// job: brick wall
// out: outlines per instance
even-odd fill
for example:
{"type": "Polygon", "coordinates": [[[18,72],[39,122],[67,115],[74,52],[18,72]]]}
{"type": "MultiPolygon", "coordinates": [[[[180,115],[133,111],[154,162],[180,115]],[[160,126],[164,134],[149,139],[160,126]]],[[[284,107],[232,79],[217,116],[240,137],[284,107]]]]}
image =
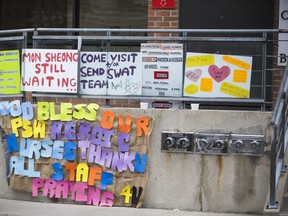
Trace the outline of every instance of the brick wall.
{"type": "MultiPolygon", "coordinates": [[[[273,65],[274,71],[273,69],[272,78],[272,90],[273,102],[275,103],[277,99],[279,91],[280,86],[282,81],[284,71],[284,67],[279,67],[277,63],[277,58],[274,58],[273,65]]],[[[279,23],[279,0],[275,0],[274,3],[274,24],[273,22],[274,29],[278,29],[279,23]]],[[[276,56],[278,55],[278,51],[277,46],[275,46],[274,51],[274,56],[276,56]]],[[[278,39],[278,34],[275,34],[274,37],[274,41],[277,41],[278,39]]]]}
{"type": "MultiPolygon", "coordinates": [[[[108,105],[112,107],[128,107],[133,108],[140,107],[140,100],[136,100],[116,99],[111,99],[109,100],[109,104],[106,104],[106,100],[104,99],[98,99],[96,95],[95,97],[97,98],[79,98],[59,97],[36,97],[36,102],[54,102],[55,104],[66,103],[79,104],[83,103],[87,104],[92,103],[96,103],[100,105],[100,106],[104,106],[108,105]]],[[[32,92],[26,92],[25,97],[25,101],[33,102],[32,92]]],[[[18,100],[22,101],[22,98],[10,97],[12,98],[6,98],[1,100],[5,100],[9,101],[18,100]]]]}
{"type": "MultiPolygon", "coordinates": [[[[175,9],[152,9],[152,0],[148,0],[148,29],[178,29],[179,27],[179,1],[181,0],[175,0],[175,9]]],[[[154,36],[173,36],[172,34],[168,33],[155,33],[154,36]]]]}
{"type": "MultiPolygon", "coordinates": [[[[85,103],[83,104],[96,103],[100,105],[100,106],[104,106],[106,105],[106,101],[105,99],[89,98],[79,98],[59,97],[36,97],[36,102],[54,102],[55,104],[66,103],[78,104],[85,103]]],[[[120,102],[115,102],[115,100],[110,100],[110,105],[113,107],[129,107],[129,105],[131,102],[127,102],[127,99],[125,103],[124,100],[123,100],[120,102]]],[[[25,99],[25,101],[33,102],[32,92],[26,92],[25,99]]],[[[9,98],[8,101],[17,100],[21,100],[21,98],[9,98]]],[[[133,101],[133,107],[138,107],[140,106],[139,103],[135,105],[133,101]]]]}

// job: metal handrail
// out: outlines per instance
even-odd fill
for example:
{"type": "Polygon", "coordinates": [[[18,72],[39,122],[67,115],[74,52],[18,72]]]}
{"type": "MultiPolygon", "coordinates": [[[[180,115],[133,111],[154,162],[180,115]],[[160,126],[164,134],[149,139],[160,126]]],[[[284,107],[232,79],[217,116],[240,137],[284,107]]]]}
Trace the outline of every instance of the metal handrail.
{"type": "Polygon", "coordinates": [[[28,28],[26,29],[18,29],[4,30],[0,30],[0,35],[3,34],[13,34],[17,33],[22,34],[25,32],[33,32],[36,30],[33,28],[28,28]]]}
{"type": "Polygon", "coordinates": [[[288,33],[288,29],[124,29],[102,28],[36,28],[35,31],[40,32],[80,32],[112,32],[117,32],[117,33],[121,32],[144,33],[212,33],[210,34],[217,33],[288,33]]]}
{"type": "MultiPolygon", "coordinates": [[[[49,41],[49,44],[53,44],[53,40],[62,41],[65,43],[74,43],[74,48],[79,48],[79,40],[80,42],[80,50],[83,43],[85,42],[89,43],[94,41],[105,41],[108,43],[115,41],[127,41],[125,42],[140,41],[164,41],[181,42],[185,43],[198,41],[205,42],[255,42],[262,43],[263,48],[262,55],[262,83],[266,83],[265,75],[266,71],[266,61],[267,55],[266,51],[267,33],[277,33],[281,30],[275,29],[112,29],[74,28],[37,28],[34,33],[33,40],[33,48],[39,48],[38,43],[42,41],[49,41]],[[167,33],[171,34],[169,37],[160,35],[154,35],[150,33],[167,33]],[[137,35],[137,33],[145,33],[145,35],[137,35]],[[208,34],[204,37],[198,34],[208,34]],[[122,35],[120,33],[125,33],[130,35],[122,35]]],[[[188,102],[188,101],[203,102],[211,102],[210,98],[173,97],[129,96],[113,96],[105,95],[105,99],[109,101],[111,99],[125,99],[132,100],[136,99],[141,100],[164,100],[188,102]]],[[[248,99],[238,98],[219,98],[212,100],[216,102],[224,103],[253,104],[257,106],[261,106],[261,110],[265,110],[266,103],[265,96],[265,85],[262,84],[261,89],[261,97],[259,98],[248,99]]],[[[82,98],[104,98],[98,95],[90,95],[80,94],[78,91],[77,95],[82,98]]],[[[33,92],[32,97],[46,97],[46,94],[37,93],[33,92]]]]}
{"type": "Polygon", "coordinates": [[[281,173],[282,172],[286,171],[285,159],[288,142],[287,137],[288,139],[288,117],[287,113],[288,103],[288,65],[287,63],[279,91],[279,92],[272,117],[271,122],[272,140],[271,144],[270,171],[270,189],[269,200],[267,206],[268,209],[276,209],[279,207],[276,198],[276,193],[281,173]]]}
{"type": "MultiPolygon", "coordinates": [[[[95,28],[37,28],[33,29],[0,30],[0,41],[3,35],[25,32],[33,34],[32,41],[32,48],[39,48],[38,46],[42,41],[50,43],[71,44],[71,40],[74,48],[80,49],[84,41],[86,44],[98,41],[104,41],[108,44],[114,41],[121,44],[124,41],[133,43],[133,41],[139,42],[142,41],[165,41],[184,42],[182,43],[199,41],[204,42],[255,42],[263,44],[263,49],[261,53],[262,57],[262,64],[261,69],[255,69],[255,72],[258,71],[262,73],[261,85],[256,83],[253,86],[261,91],[261,96],[249,99],[227,98],[214,98],[213,101],[227,103],[249,104],[249,102],[252,104],[261,106],[261,110],[266,110],[265,105],[270,103],[266,101],[265,91],[266,83],[265,74],[267,69],[266,66],[266,59],[276,57],[267,55],[266,43],[268,43],[267,34],[288,33],[288,29],[206,29],[119,29],[107,28],[103,29],[95,28]],[[155,33],[170,33],[169,37],[161,35],[155,33]],[[205,38],[204,36],[199,34],[205,34],[205,38]]],[[[200,98],[176,97],[178,98],[169,97],[125,96],[124,99],[162,100],[188,101],[207,102],[211,102],[211,98],[200,98]]],[[[77,97],[88,98],[102,98],[98,95],[84,95],[77,92],[77,97]]],[[[33,92],[32,96],[39,97],[49,97],[49,95],[33,92]]],[[[106,95],[105,98],[123,99],[123,96],[110,96],[106,95]]],[[[65,95],[55,94],[59,97],[65,97],[65,95]]]]}

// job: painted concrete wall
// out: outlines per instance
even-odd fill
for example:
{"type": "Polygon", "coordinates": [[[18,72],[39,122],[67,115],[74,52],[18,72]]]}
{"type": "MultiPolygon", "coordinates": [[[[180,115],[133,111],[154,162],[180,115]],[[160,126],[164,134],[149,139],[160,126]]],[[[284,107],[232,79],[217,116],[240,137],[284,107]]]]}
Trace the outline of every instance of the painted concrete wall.
{"type": "MultiPolygon", "coordinates": [[[[143,207],[149,208],[189,210],[196,211],[246,213],[257,212],[261,213],[264,207],[269,184],[269,152],[270,132],[268,127],[271,119],[271,113],[267,112],[198,110],[194,111],[188,110],[182,110],[130,109],[114,108],[113,111],[118,114],[141,116],[147,115],[154,118],[154,127],[150,139],[150,145],[148,153],[148,167],[149,177],[145,192],[145,198],[143,207]],[[161,152],[161,131],[200,132],[235,133],[259,135],[264,135],[266,144],[264,156],[242,156],[220,155],[208,155],[177,153],[171,153],[161,152]]],[[[43,197],[32,198],[30,194],[12,191],[8,188],[6,178],[6,165],[3,146],[1,144],[0,159],[0,171],[1,175],[0,182],[0,198],[41,201],[50,202],[52,201],[43,197]]]]}

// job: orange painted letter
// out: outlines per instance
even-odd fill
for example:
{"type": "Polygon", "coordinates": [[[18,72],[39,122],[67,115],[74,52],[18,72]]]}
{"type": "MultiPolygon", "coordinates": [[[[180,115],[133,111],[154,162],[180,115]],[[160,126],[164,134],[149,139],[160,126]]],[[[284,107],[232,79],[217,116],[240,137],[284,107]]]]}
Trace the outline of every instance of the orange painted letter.
{"type": "Polygon", "coordinates": [[[101,122],[101,126],[106,129],[111,129],[113,125],[115,117],[115,115],[113,111],[107,110],[105,111],[104,111],[101,122]],[[107,119],[109,119],[109,122],[107,122],[107,119]]]}
{"type": "Polygon", "coordinates": [[[122,115],[120,115],[118,121],[119,119],[119,132],[124,133],[129,133],[131,129],[132,117],[133,116],[127,116],[126,119],[126,124],[124,124],[124,116],[122,115]]]}
{"type": "Polygon", "coordinates": [[[65,163],[65,168],[66,170],[70,170],[70,172],[69,177],[70,175],[69,179],[70,181],[74,181],[75,177],[75,173],[77,165],[76,163],[67,163],[66,165],[65,163]]]}
{"type": "Polygon", "coordinates": [[[94,184],[95,180],[99,180],[101,179],[102,169],[101,167],[90,167],[89,174],[89,176],[88,185],[93,186],[94,186],[94,184]]]}
{"type": "Polygon", "coordinates": [[[148,134],[148,126],[149,122],[148,117],[139,117],[141,118],[136,118],[137,130],[137,136],[142,136],[142,129],[143,131],[145,136],[149,135],[148,134]]]}

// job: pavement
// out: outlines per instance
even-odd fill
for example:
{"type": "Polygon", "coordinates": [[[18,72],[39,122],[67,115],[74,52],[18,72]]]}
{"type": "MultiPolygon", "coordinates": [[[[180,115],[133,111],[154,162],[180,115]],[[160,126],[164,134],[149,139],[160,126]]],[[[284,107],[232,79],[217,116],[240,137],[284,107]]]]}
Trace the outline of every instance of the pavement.
{"type": "Polygon", "coordinates": [[[153,209],[141,208],[113,207],[99,207],[87,205],[71,204],[48,203],[44,203],[27,201],[11,200],[7,199],[0,199],[0,216],[49,216],[54,216],[58,215],[65,216],[82,216],[96,216],[128,216],[132,215],[141,216],[201,216],[258,216],[260,215],[242,214],[218,213],[200,212],[180,211],[176,209],[174,210],[153,209]]]}

